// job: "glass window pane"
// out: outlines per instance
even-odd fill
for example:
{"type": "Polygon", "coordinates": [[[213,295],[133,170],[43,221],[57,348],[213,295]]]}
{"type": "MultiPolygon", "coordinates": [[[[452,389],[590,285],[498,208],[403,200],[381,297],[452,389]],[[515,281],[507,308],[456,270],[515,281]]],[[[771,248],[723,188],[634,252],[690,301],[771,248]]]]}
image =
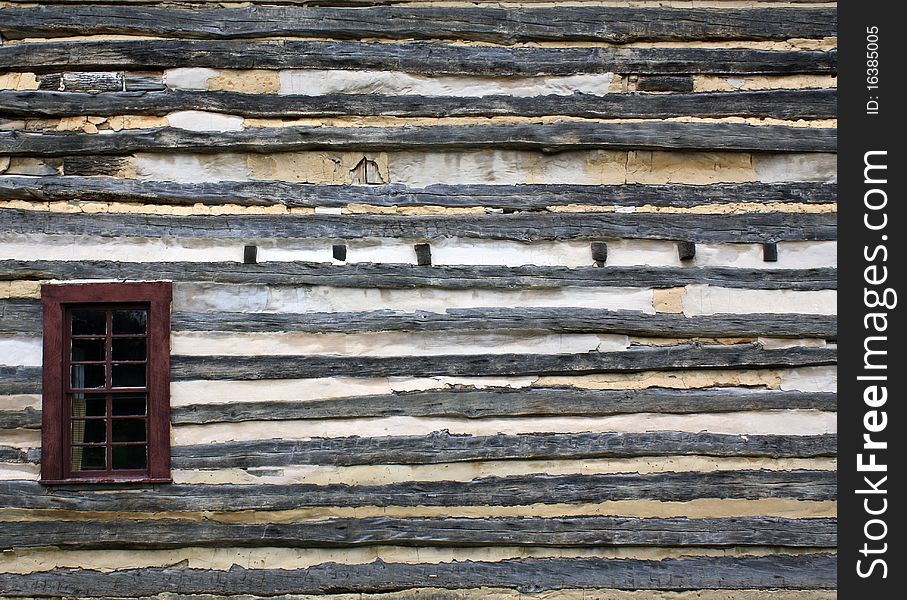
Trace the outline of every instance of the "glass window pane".
{"type": "Polygon", "coordinates": [[[106,396],[103,394],[73,394],[72,399],[72,417],[93,416],[106,416],[106,396]]]}
{"type": "Polygon", "coordinates": [[[112,412],[114,416],[120,416],[145,415],[146,409],[145,395],[138,395],[134,396],[131,395],[127,396],[113,396],[112,412]]]}
{"type": "Polygon", "coordinates": [[[74,471],[106,470],[106,447],[71,447],[71,469],[74,471]]]}
{"type": "Polygon", "coordinates": [[[112,422],[112,441],[117,442],[142,442],[146,441],[146,434],[145,419],[114,419],[112,422]]]}
{"type": "Polygon", "coordinates": [[[147,465],[146,448],[143,444],[133,446],[114,446],[112,449],[112,468],[116,470],[144,470],[147,465]]]}
{"type": "Polygon", "coordinates": [[[100,388],[105,387],[106,383],[105,376],[105,365],[71,365],[71,384],[72,388],[100,388]]]}
{"type": "Polygon", "coordinates": [[[114,364],[112,367],[112,387],[117,388],[145,387],[145,378],[146,366],[143,362],[142,364],[114,364]]]}
{"type": "Polygon", "coordinates": [[[112,341],[112,360],[137,361],[144,361],[146,358],[146,338],[114,338],[112,341]]]}
{"type": "Polygon", "coordinates": [[[106,419],[96,419],[92,420],[72,420],[72,443],[76,444],[85,443],[104,443],[106,440],[106,419]]]}
{"type": "Polygon", "coordinates": [[[147,310],[113,310],[112,323],[113,334],[144,334],[146,331],[147,310]]]}
{"type": "Polygon", "coordinates": [[[71,346],[71,359],[73,362],[86,361],[103,361],[106,359],[105,352],[105,338],[86,338],[84,339],[73,339],[71,346]]]}
{"type": "Polygon", "coordinates": [[[76,309],[71,311],[72,319],[72,335],[106,335],[106,311],[95,309],[76,309]]]}

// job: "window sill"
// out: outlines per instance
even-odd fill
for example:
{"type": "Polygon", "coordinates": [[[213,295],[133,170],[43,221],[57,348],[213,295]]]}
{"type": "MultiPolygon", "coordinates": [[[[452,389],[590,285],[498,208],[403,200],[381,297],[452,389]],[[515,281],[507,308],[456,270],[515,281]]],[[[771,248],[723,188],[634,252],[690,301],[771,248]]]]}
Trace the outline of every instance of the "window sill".
{"type": "Polygon", "coordinates": [[[91,484],[170,484],[174,481],[170,478],[136,477],[104,478],[98,478],[82,477],[80,478],[58,479],[43,479],[39,480],[40,484],[49,486],[91,484]]]}

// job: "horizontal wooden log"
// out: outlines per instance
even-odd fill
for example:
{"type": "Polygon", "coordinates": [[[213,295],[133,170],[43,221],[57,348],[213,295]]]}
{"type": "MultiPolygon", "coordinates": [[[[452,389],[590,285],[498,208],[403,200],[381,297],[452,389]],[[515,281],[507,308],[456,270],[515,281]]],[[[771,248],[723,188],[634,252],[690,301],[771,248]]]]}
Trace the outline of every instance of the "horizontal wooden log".
{"type": "Polygon", "coordinates": [[[198,7],[190,10],[159,7],[88,6],[75,8],[40,6],[34,8],[0,10],[0,32],[6,39],[45,38],[113,34],[130,34],[163,37],[211,39],[291,37],[341,39],[373,38],[398,39],[447,39],[507,43],[538,41],[593,41],[619,43],[646,41],[732,40],[782,40],[790,38],[819,38],[835,36],[837,27],[836,10],[827,8],[726,9],[595,7],[582,6],[505,8],[487,7],[401,7],[385,6],[358,8],[264,6],[243,8],[198,7]]]}
{"type": "MultiPolygon", "coordinates": [[[[174,424],[193,424],[252,421],[405,416],[463,418],[546,416],[602,416],[643,412],[662,413],[706,413],[738,411],[800,409],[836,410],[836,396],[832,393],[815,393],[739,390],[735,389],[683,390],[651,389],[643,391],[603,390],[581,390],[566,388],[534,388],[515,390],[451,390],[375,395],[317,400],[271,402],[267,401],[224,404],[200,404],[173,408],[171,413],[174,424]]],[[[21,422],[34,422],[34,416],[30,420],[23,416],[21,422]]]]}
{"type": "MultiPolygon", "coordinates": [[[[533,434],[481,436],[452,435],[444,431],[422,436],[392,436],[372,438],[328,438],[309,440],[265,440],[176,446],[172,449],[173,467],[177,469],[238,469],[269,468],[316,464],[339,466],[396,464],[429,464],[497,460],[576,460],[657,456],[685,456],[807,458],[835,456],[838,438],[833,434],[802,436],[768,435],[743,435],[677,432],[623,433],[533,434]]],[[[24,450],[0,445],[0,461],[40,463],[40,448],[24,450]]],[[[191,407],[175,407],[175,415],[205,415],[205,411],[193,412],[191,407]]],[[[695,412],[696,406],[695,391],[691,393],[691,406],[678,412],[695,412]]],[[[213,409],[223,409],[227,415],[222,421],[232,421],[230,411],[221,405],[208,405],[213,409]]],[[[183,421],[176,417],[174,424],[199,423],[201,418],[183,421]]],[[[824,408],[817,402],[800,408],[824,408]]],[[[490,406],[488,413],[501,413],[490,406]]],[[[217,417],[202,422],[218,422],[217,417]]],[[[395,414],[409,414],[402,409],[395,414]]],[[[239,414],[244,409],[237,403],[239,414]]]]}
{"type": "Polygon", "coordinates": [[[299,286],[316,285],[386,289],[408,289],[422,287],[450,289],[523,289],[577,287],[624,287],[667,288],[696,284],[748,289],[828,290],[837,288],[837,269],[772,269],[642,267],[570,268],[558,267],[455,267],[361,264],[337,266],[320,263],[272,262],[252,264],[230,263],[125,263],[113,261],[32,261],[0,260],[0,280],[133,279],[299,286]]]}
{"type": "MultiPolygon", "coordinates": [[[[247,402],[226,404],[199,404],[171,408],[171,421],[177,425],[233,422],[406,416],[474,419],[492,417],[562,416],[603,416],[644,412],[678,414],[770,410],[809,409],[836,411],[836,394],[774,391],[755,391],[732,389],[690,390],[649,389],[644,391],[582,390],[567,388],[534,388],[518,390],[453,390],[412,392],[384,395],[371,395],[324,400],[247,402]]],[[[0,428],[38,428],[41,424],[41,412],[31,408],[20,411],[0,411],[0,428]]],[[[225,452],[225,465],[232,464],[240,450],[225,452]]],[[[299,451],[288,451],[295,457],[299,451]]],[[[775,448],[782,455],[786,450],[775,448]]],[[[803,439],[798,438],[793,441],[799,444],[803,439]]],[[[813,452],[801,449],[796,452],[813,452]]]]}
{"type": "Polygon", "coordinates": [[[29,462],[36,463],[39,459],[39,453],[27,451],[25,450],[13,447],[0,445],[0,462],[24,463],[29,462]]]}
{"type": "Polygon", "coordinates": [[[665,75],[661,76],[657,75],[651,76],[641,76],[637,79],[636,90],[642,92],[652,91],[657,92],[692,92],[695,86],[694,77],[687,75],[665,75]]]}
{"type": "Polygon", "coordinates": [[[699,498],[734,498],[738,499],[783,498],[806,500],[835,500],[837,493],[836,474],[831,471],[747,471],[732,471],[635,474],[565,475],[531,475],[481,478],[466,482],[449,481],[429,482],[412,481],[381,485],[353,486],[342,484],[243,485],[227,484],[160,485],[152,489],[129,487],[101,489],[83,486],[42,487],[40,483],[21,481],[0,482],[0,504],[8,508],[127,512],[214,511],[265,510],[274,511],[323,506],[483,506],[490,505],[517,506],[541,503],[585,503],[640,499],[683,502],[699,498]]]}
{"type": "Polygon", "coordinates": [[[228,203],[246,206],[264,206],[280,204],[290,207],[344,207],[350,204],[362,204],[378,206],[403,206],[490,207],[524,211],[571,204],[633,206],[653,205],[682,207],[727,203],[802,203],[813,204],[834,203],[837,199],[837,185],[833,183],[789,183],[775,184],[759,183],[692,185],[677,184],[657,185],[624,184],[618,185],[559,185],[537,184],[512,185],[434,185],[423,188],[411,188],[401,185],[329,186],[271,181],[236,181],[185,183],[71,176],[24,177],[0,175],[0,192],[3,198],[45,202],[73,200],[178,205],[218,205],[228,203]]]}
{"type": "Polygon", "coordinates": [[[113,116],[126,114],[163,115],[176,111],[193,110],[221,112],[252,117],[276,117],[386,116],[417,117],[503,116],[508,115],[533,116],[558,115],[591,118],[665,118],[681,116],[716,117],[766,117],[789,120],[836,117],[836,89],[816,89],[812,90],[777,90],[710,93],[647,94],[634,93],[599,96],[583,94],[524,97],[505,96],[463,97],[443,97],[363,94],[311,96],[178,91],[105,93],[99,94],[52,91],[0,91],[0,113],[24,117],[59,117],[77,115],[113,116]]]}
{"type": "MultiPolygon", "coordinates": [[[[384,331],[456,331],[523,330],[569,333],[603,332],[637,336],[676,337],[764,337],[837,339],[837,317],[827,315],[789,314],[769,314],[717,315],[687,317],[673,314],[647,314],[631,311],[614,311],[602,309],[556,308],[515,308],[450,309],[443,313],[425,312],[372,311],[339,313],[243,313],[219,312],[174,312],[171,323],[172,330],[179,332],[202,331],[249,333],[276,332],[338,333],[351,334],[384,331]]],[[[42,319],[40,303],[33,299],[0,300],[0,334],[18,333],[35,334],[41,331],[42,319]]]]}
{"type": "Polygon", "coordinates": [[[298,465],[330,465],[337,466],[403,464],[426,464],[502,460],[576,460],[657,456],[687,456],[805,458],[835,455],[837,439],[834,435],[795,436],[773,435],[742,435],[682,432],[534,434],[480,436],[452,435],[445,431],[423,436],[411,436],[324,438],[305,440],[264,440],[202,444],[173,447],[173,466],[177,469],[205,469],[283,467],[298,465]]]}
{"type": "Polygon", "coordinates": [[[10,366],[0,365],[0,395],[8,395],[40,393],[42,373],[40,367],[10,366]]]}
{"type": "Polygon", "coordinates": [[[154,70],[178,67],[202,67],[236,69],[316,69],[387,70],[429,74],[509,76],[528,75],[558,75],[586,73],[693,74],[780,74],[836,72],[836,51],[776,51],[741,49],[670,48],[538,48],[444,45],[422,42],[393,44],[379,43],[328,42],[300,40],[161,40],[56,41],[3,46],[0,50],[0,69],[42,72],[65,70],[154,70]]]}
{"type": "Polygon", "coordinates": [[[0,589],[14,596],[150,596],[165,592],[180,594],[237,594],[272,595],[302,593],[387,592],[426,587],[451,589],[486,588],[511,588],[527,593],[553,589],[582,588],[691,590],[708,589],[833,589],[836,585],[837,558],[832,554],[809,554],[800,556],[720,557],[648,560],[583,558],[567,559],[523,559],[486,562],[459,561],[430,564],[386,563],[380,560],[366,564],[327,563],[299,570],[248,570],[235,566],[226,572],[177,567],[137,569],[109,572],[73,569],[58,569],[27,574],[0,574],[0,589]]]}
{"type": "Polygon", "coordinates": [[[119,156],[78,155],[63,157],[62,164],[64,174],[72,176],[100,176],[117,177],[122,171],[126,171],[129,167],[131,162],[131,157],[119,156]]]}
{"type": "Polygon", "coordinates": [[[141,237],[169,239],[209,239],[254,240],[391,238],[429,240],[447,237],[506,240],[525,242],[572,239],[653,239],[703,242],[759,243],[783,241],[829,241],[837,238],[836,214],[783,213],[709,214],[636,213],[525,213],[440,216],[356,215],[213,215],[180,216],[137,214],[83,214],[7,209],[0,211],[0,229],[8,233],[110,237],[141,237]]]}
{"type": "Polygon", "coordinates": [[[433,547],[519,546],[523,547],[704,546],[759,546],[831,548],[836,546],[836,518],[799,519],[763,517],[692,519],[650,519],[619,517],[563,517],[559,518],[448,518],[442,519],[394,518],[333,519],[296,524],[233,524],[160,520],[113,522],[26,522],[0,528],[0,546],[6,549],[48,547],[87,549],[137,549],[190,547],[292,547],[301,548],[350,547],[382,545],[433,547]]]}
{"type": "MultiPolygon", "coordinates": [[[[630,311],[612,311],[603,309],[557,308],[484,308],[480,309],[451,309],[443,313],[380,311],[337,313],[247,313],[175,312],[171,325],[174,331],[263,332],[360,333],[383,331],[446,331],[524,330],[566,333],[604,332],[636,336],[677,337],[763,337],[836,339],[837,317],[825,315],[776,314],[714,315],[689,317],[672,314],[646,314],[630,311]]],[[[19,319],[10,325],[24,329],[28,322],[23,310],[18,310],[19,319]]],[[[5,331],[4,304],[0,300],[0,333],[5,331]]]]}
{"type": "Polygon", "coordinates": [[[43,320],[43,310],[39,300],[25,299],[0,299],[0,334],[20,334],[41,335],[43,320]]]}
{"type": "Polygon", "coordinates": [[[268,128],[254,128],[228,132],[197,132],[174,128],[139,130],[124,130],[103,135],[48,131],[42,132],[12,131],[0,132],[0,155],[35,156],[61,156],[83,154],[128,154],[136,152],[186,151],[210,153],[229,150],[261,153],[314,150],[382,150],[513,148],[549,152],[590,149],[657,149],[753,151],[760,152],[836,152],[837,129],[770,125],[660,121],[598,122],[587,123],[574,121],[549,124],[461,125],[443,125],[403,127],[342,127],[296,126],[268,128]]]}
{"type": "MultiPolygon", "coordinates": [[[[20,411],[0,411],[0,429],[33,428],[40,428],[41,424],[41,412],[32,408],[27,408],[20,411]]],[[[2,460],[3,453],[0,451],[0,460],[2,460]]]]}
{"type": "Polygon", "coordinates": [[[353,373],[361,377],[409,376],[414,377],[449,376],[493,376],[579,374],[610,372],[635,372],[652,370],[714,368],[758,368],[815,366],[835,364],[837,353],[836,348],[818,348],[798,347],[779,350],[765,350],[753,345],[717,346],[685,345],[650,348],[635,347],[625,351],[543,355],[511,354],[379,357],[291,356],[173,356],[171,360],[171,376],[174,381],[201,380],[263,380],[330,377],[342,372],[353,373]]]}

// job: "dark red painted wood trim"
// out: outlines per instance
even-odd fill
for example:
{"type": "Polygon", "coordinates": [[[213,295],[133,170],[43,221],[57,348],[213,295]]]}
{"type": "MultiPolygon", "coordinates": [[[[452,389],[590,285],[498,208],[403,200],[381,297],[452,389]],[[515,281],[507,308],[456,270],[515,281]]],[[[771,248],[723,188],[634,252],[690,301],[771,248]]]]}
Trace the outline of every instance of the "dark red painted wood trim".
{"type": "Polygon", "coordinates": [[[44,310],[44,327],[41,482],[47,484],[88,483],[162,483],[170,481],[170,325],[172,286],[170,282],[47,284],[42,286],[42,299],[44,310]],[[120,478],[65,478],[63,460],[64,421],[63,417],[64,381],[63,367],[65,360],[63,321],[64,307],[68,305],[148,303],[150,307],[148,331],[148,417],[149,428],[148,451],[148,474],[137,478],[133,472],[120,478]]]}
{"type": "Polygon", "coordinates": [[[50,286],[42,286],[43,315],[43,364],[42,399],[42,437],[41,480],[46,481],[62,479],[63,463],[63,374],[64,358],[62,349],[63,329],[63,308],[60,302],[49,297],[45,290],[50,286]]]}

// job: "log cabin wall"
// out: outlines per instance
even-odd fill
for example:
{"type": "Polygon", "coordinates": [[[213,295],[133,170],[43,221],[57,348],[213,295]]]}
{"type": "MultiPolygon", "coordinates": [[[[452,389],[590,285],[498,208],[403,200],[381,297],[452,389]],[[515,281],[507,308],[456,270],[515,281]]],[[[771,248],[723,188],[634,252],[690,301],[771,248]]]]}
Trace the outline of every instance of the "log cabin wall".
{"type": "Polygon", "coordinates": [[[835,596],[835,285],[836,16],[834,4],[803,1],[340,1],[268,0],[231,3],[58,0],[0,5],[0,545],[0,591],[5,596],[144,597],[305,595],[336,599],[817,600],[835,596]],[[41,402],[41,282],[172,280],[172,486],[50,487],[39,485],[41,402]]]}

